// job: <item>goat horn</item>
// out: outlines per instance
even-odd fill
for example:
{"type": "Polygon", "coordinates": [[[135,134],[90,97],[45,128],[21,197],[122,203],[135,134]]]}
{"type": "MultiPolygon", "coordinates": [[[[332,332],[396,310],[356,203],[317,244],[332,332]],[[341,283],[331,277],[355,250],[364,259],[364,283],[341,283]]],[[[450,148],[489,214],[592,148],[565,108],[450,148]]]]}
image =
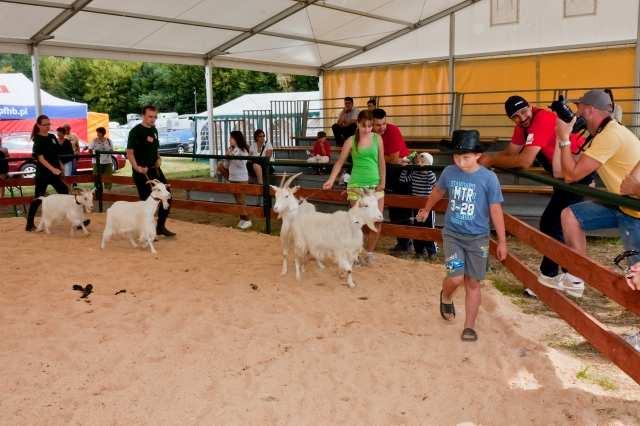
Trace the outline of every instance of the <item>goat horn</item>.
{"type": "Polygon", "coordinates": [[[285,183],[285,187],[287,187],[288,188],[293,181],[299,176],[303,174],[304,173],[300,172],[290,177],[285,183]]]}
{"type": "Polygon", "coordinates": [[[285,179],[287,175],[286,173],[287,172],[283,173],[281,180],[280,185],[281,188],[285,186],[284,185],[285,179]]]}

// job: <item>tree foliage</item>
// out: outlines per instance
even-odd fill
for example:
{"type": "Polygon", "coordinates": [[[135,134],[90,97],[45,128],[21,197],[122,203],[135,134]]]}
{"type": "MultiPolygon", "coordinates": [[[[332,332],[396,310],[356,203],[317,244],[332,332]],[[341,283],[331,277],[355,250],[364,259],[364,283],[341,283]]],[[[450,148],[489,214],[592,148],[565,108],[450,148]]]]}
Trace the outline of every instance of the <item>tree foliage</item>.
{"type": "MultiPolygon", "coordinates": [[[[138,112],[145,104],[154,104],[162,111],[174,111],[180,114],[206,110],[206,99],[204,67],[183,65],[175,65],[54,57],[43,57],[40,62],[41,81],[43,89],[58,97],[87,103],[90,110],[109,113],[111,119],[123,122],[127,113],[138,112]]],[[[242,70],[214,68],[212,78],[214,107],[244,94],[287,91],[305,91],[318,90],[318,79],[314,77],[266,73],[242,70]]],[[[25,55],[0,54],[0,72],[20,72],[31,78],[31,58],[25,55]]]]}

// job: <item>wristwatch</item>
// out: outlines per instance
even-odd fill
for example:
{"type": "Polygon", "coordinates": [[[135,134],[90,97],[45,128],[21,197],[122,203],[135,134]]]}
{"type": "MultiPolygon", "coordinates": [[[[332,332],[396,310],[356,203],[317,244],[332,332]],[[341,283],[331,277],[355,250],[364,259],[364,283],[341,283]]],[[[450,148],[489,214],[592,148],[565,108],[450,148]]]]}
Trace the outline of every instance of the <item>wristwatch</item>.
{"type": "Polygon", "coordinates": [[[571,144],[572,143],[568,140],[564,141],[559,142],[560,149],[561,148],[565,148],[570,146],[571,144]]]}

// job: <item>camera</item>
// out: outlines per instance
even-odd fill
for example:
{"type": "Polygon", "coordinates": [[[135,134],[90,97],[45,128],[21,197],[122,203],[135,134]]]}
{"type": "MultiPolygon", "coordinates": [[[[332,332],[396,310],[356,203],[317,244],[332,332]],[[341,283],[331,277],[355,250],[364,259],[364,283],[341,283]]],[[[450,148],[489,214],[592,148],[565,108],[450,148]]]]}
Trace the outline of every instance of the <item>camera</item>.
{"type": "MultiPolygon", "coordinates": [[[[548,107],[554,112],[555,112],[559,119],[567,123],[571,122],[575,114],[573,112],[566,103],[563,95],[559,95],[558,99],[552,102],[552,104],[548,107]]],[[[586,128],[586,122],[583,117],[578,117],[576,121],[573,126],[572,133],[576,133],[580,132],[586,128]]]]}

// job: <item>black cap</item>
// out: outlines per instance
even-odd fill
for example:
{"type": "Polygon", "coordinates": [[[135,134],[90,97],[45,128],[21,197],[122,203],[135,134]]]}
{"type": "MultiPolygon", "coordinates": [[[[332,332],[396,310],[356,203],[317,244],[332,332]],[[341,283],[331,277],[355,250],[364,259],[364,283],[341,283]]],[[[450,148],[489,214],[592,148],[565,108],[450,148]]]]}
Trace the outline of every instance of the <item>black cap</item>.
{"type": "Polygon", "coordinates": [[[506,114],[510,118],[518,111],[523,108],[529,106],[528,102],[520,96],[515,95],[510,97],[506,100],[504,105],[506,114]]]}
{"type": "Polygon", "coordinates": [[[452,148],[454,153],[481,153],[485,151],[480,141],[480,133],[476,130],[454,130],[452,137],[452,148]]]}

